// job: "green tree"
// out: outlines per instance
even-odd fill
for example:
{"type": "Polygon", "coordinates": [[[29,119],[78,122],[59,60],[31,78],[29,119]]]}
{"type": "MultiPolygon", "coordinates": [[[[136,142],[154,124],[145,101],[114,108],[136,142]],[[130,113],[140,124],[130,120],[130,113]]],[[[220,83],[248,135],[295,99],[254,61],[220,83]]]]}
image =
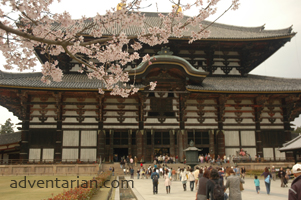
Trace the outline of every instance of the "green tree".
{"type": "Polygon", "coordinates": [[[11,119],[9,119],[11,118],[7,119],[4,125],[1,125],[0,135],[1,134],[7,134],[14,133],[13,126],[14,128],[14,124],[12,122],[11,124],[11,119]]]}

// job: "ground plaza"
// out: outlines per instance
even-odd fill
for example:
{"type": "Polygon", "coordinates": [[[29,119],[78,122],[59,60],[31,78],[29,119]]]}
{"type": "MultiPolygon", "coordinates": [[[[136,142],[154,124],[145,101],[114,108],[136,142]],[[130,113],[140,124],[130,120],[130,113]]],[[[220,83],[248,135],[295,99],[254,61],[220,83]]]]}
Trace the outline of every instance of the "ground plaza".
{"type": "MultiPolygon", "coordinates": [[[[152,188],[152,183],[151,179],[134,179],[134,188],[132,189],[136,196],[138,200],[150,200],[156,198],[156,199],[165,200],[170,199],[174,200],[191,199],[195,199],[196,195],[196,191],[191,192],[188,188],[184,193],[182,185],[180,181],[173,181],[171,185],[171,190],[170,194],[166,194],[164,183],[164,179],[160,177],[158,188],[158,194],[153,195],[152,188]]],[[[254,180],[253,178],[245,178],[244,190],[245,189],[242,193],[242,199],[245,200],[261,199],[270,200],[279,200],[288,199],[288,191],[292,181],[289,181],[289,187],[283,188],[280,187],[280,180],[272,181],[271,186],[271,191],[270,195],[266,195],[266,190],[262,176],[260,179],[260,194],[257,194],[255,189],[254,180]]],[[[129,178],[129,176],[125,178],[129,178]]],[[[228,193],[228,189],[226,192],[228,193]]]]}

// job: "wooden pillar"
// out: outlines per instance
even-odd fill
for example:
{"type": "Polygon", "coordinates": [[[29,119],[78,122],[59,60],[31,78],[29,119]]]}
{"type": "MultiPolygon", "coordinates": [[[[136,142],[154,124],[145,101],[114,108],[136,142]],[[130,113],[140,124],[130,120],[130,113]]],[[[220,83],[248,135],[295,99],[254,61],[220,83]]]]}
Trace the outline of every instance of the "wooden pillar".
{"type": "Polygon", "coordinates": [[[186,142],[184,141],[187,141],[187,137],[186,136],[186,140],[185,140],[185,130],[179,130],[177,136],[178,134],[178,152],[179,162],[182,162],[183,160],[183,155],[184,155],[183,151],[185,148],[185,143],[186,142]]]}
{"type": "Polygon", "coordinates": [[[218,130],[217,133],[216,142],[217,140],[217,155],[220,155],[222,158],[225,154],[225,143],[224,134],[222,130],[218,130]]]}
{"type": "Polygon", "coordinates": [[[102,160],[104,159],[105,155],[105,130],[98,130],[97,143],[97,158],[100,158],[100,156],[102,160]]]}
{"type": "Polygon", "coordinates": [[[56,103],[56,119],[57,123],[56,140],[54,151],[54,159],[57,161],[61,161],[62,159],[62,142],[63,138],[62,121],[62,108],[63,110],[62,103],[62,93],[60,92],[56,93],[53,94],[53,95],[55,99],[56,103]]]}
{"type": "MultiPolygon", "coordinates": [[[[260,95],[254,99],[254,106],[255,104],[254,111],[255,128],[255,132],[256,148],[256,154],[261,156],[262,158],[263,156],[263,149],[261,135],[261,129],[260,125],[261,119],[261,112],[264,108],[264,105],[267,99],[267,97],[263,95],[260,95]]],[[[251,155],[252,157],[256,155],[251,155]]]]}
{"type": "Polygon", "coordinates": [[[22,127],[21,134],[20,153],[20,157],[21,161],[23,159],[27,161],[29,157],[29,142],[30,138],[29,127],[29,121],[30,123],[29,117],[30,109],[30,105],[25,103],[31,101],[26,93],[27,92],[22,91],[18,94],[20,98],[21,109],[22,115],[22,127]]]}
{"type": "Polygon", "coordinates": [[[130,155],[133,159],[132,148],[132,130],[128,130],[128,155],[130,155]]]}
{"type": "Polygon", "coordinates": [[[175,142],[174,137],[175,131],[174,130],[170,130],[169,132],[170,138],[170,152],[169,150],[170,154],[169,156],[176,156],[174,155],[175,153],[175,142]]]}
{"type": "Polygon", "coordinates": [[[114,130],[110,130],[110,139],[109,154],[109,158],[108,156],[109,162],[112,161],[113,157],[114,150],[113,147],[114,134],[114,130]]]}
{"type": "Polygon", "coordinates": [[[216,151],[215,153],[215,143],[214,145],[215,132],[216,131],[213,130],[209,131],[209,150],[210,156],[211,156],[215,155],[216,151]]]}
{"type": "MultiPolygon", "coordinates": [[[[295,100],[299,99],[293,96],[289,96],[288,98],[284,99],[282,99],[282,109],[283,117],[284,135],[284,139],[283,143],[287,142],[291,140],[291,129],[290,124],[289,117],[291,113],[287,110],[289,110],[288,107],[294,107],[295,103],[295,100]]],[[[285,152],[286,156],[286,158],[290,159],[294,158],[296,163],[296,158],[294,154],[287,152],[285,152]]]]}
{"type": "Polygon", "coordinates": [[[138,130],[136,135],[136,139],[137,153],[137,154],[138,161],[139,163],[142,158],[144,152],[143,151],[143,132],[145,131],[141,130],[138,130]]]}

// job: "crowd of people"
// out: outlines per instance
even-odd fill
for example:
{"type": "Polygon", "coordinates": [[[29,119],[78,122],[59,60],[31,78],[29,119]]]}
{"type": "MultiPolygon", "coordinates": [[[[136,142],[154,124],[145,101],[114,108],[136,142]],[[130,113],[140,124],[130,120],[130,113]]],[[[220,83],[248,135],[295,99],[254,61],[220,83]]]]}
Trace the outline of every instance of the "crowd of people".
{"type": "MultiPolygon", "coordinates": [[[[229,199],[234,200],[240,200],[244,182],[246,171],[245,167],[236,167],[238,166],[224,168],[221,166],[213,167],[213,165],[201,167],[197,166],[195,170],[186,167],[174,169],[167,166],[167,164],[176,162],[176,157],[165,156],[154,157],[153,165],[144,166],[141,162],[137,168],[137,157],[132,158],[128,156],[125,158],[121,159],[120,166],[123,169],[124,175],[130,175],[133,180],[135,173],[137,179],[152,179],[153,185],[153,194],[158,194],[158,185],[160,177],[163,178],[166,189],[166,193],[169,194],[171,190],[171,185],[173,181],[180,181],[182,184],[184,192],[188,190],[192,191],[196,190],[196,200],[218,199],[223,200],[229,199]],[[224,193],[228,187],[230,193],[224,193]],[[217,188],[219,189],[220,193],[216,192],[217,188]],[[136,171],[134,170],[134,166],[136,167],[136,171]]],[[[294,170],[280,168],[276,170],[274,166],[271,169],[266,167],[261,175],[264,179],[264,184],[266,188],[266,193],[270,195],[271,180],[275,181],[277,176],[278,176],[281,181],[280,187],[288,187],[288,182],[294,170]]],[[[254,176],[254,183],[256,191],[259,195],[260,191],[260,183],[258,176],[254,176]]],[[[206,162],[210,163],[210,154],[199,157],[201,163],[206,162]]],[[[295,179],[293,183],[297,188],[301,187],[301,178],[298,177],[299,183],[295,179]]],[[[218,163],[228,159],[227,157],[222,159],[218,155],[216,162],[218,163]]],[[[110,167],[110,170],[114,173],[114,167],[110,167]]],[[[294,192],[291,196],[296,195],[294,192]]],[[[301,166],[297,164],[300,169],[301,166]]]]}

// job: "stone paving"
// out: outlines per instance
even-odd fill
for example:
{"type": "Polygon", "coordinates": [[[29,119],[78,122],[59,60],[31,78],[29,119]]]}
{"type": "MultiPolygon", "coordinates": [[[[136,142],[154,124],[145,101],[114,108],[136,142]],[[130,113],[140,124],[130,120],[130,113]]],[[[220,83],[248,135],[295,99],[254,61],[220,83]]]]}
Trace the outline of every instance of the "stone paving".
{"type": "MultiPolygon", "coordinates": [[[[189,183],[187,183],[187,191],[183,191],[182,185],[180,181],[172,181],[171,190],[170,194],[166,194],[166,190],[164,184],[164,179],[162,178],[159,179],[158,194],[154,195],[153,194],[152,182],[151,179],[138,179],[137,180],[135,176],[134,182],[134,186],[133,191],[138,199],[139,200],[149,200],[156,199],[165,200],[169,199],[173,200],[192,199],[194,200],[196,197],[196,191],[191,192],[189,187],[189,183]]],[[[280,187],[280,180],[272,181],[271,186],[271,191],[270,195],[267,195],[264,180],[260,178],[260,194],[257,194],[255,189],[254,180],[255,179],[247,178],[245,180],[244,189],[245,189],[242,193],[242,199],[245,200],[263,199],[266,200],[281,200],[288,199],[288,190],[291,184],[291,179],[289,182],[288,187],[284,188],[280,187]]],[[[128,179],[130,177],[125,177],[128,179]]],[[[228,193],[228,189],[226,192],[228,193]]]]}

